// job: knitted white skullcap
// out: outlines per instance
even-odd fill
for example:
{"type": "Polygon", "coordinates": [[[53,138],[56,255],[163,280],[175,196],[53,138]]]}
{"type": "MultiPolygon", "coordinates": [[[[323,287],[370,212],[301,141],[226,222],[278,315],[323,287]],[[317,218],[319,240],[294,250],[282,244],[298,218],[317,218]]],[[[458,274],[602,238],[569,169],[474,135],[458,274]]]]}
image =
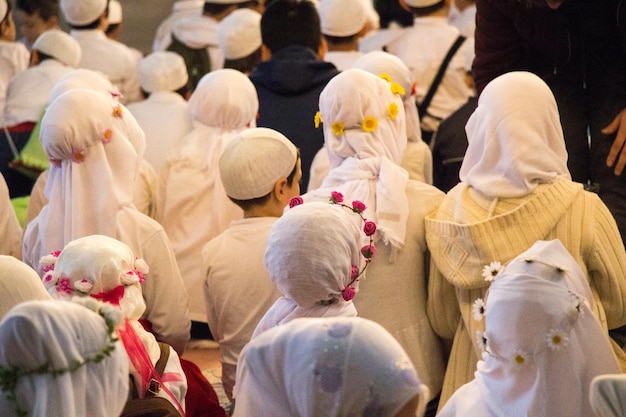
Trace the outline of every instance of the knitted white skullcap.
{"type": "Polygon", "coordinates": [[[158,91],[175,91],[183,87],[188,81],[188,75],[186,66],[184,60],[179,54],[168,51],[156,51],[141,59],[138,69],[140,84],[143,90],[150,93],[158,91]]]}
{"type": "Polygon", "coordinates": [[[362,0],[320,0],[317,8],[321,23],[321,32],[325,35],[340,37],[346,37],[355,35],[361,31],[365,25],[368,17],[365,2],[362,0]]]}
{"type": "Polygon", "coordinates": [[[275,184],[279,179],[287,177],[293,170],[297,160],[298,151],[295,145],[279,132],[268,128],[251,128],[239,132],[227,145],[220,158],[219,165],[220,175],[225,191],[229,197],[239,200],[248,200],[264,196],[271,192],[275,184]]]}
{"type": "Polygon", "coordinates": [[[261,47],[262,42],[260,24],[261,18],[261,14],[253,10],[246,8],[236,10],[231,13],[219,23],[217,31],[218,44],[226,59],[232,60],[244,58],[250,55],[261,47]]]}
{"type": "Polygon", "coordinates": [[[110,0],[109,5],[108,16],[107,16],[109,25],[122,23],[123,19],[123,14],[122,7],[119,1],[115,0],[110,0]]]}
{"type": "Polygon", "coordinates": [[[3,21],[6,16],[8,9],[8,4],[6,0],[0,0],[0,22],[3,21]]]}
{"type": "Polygon", "coordinates": [[[107,0],[61,0],[60,6],[67,24],[79,26],[84,25],[94,22],[106,10],[107,0]]]}
{"type": "Polygon", "coordinates": [[[442,2],[442,0],[405,0],[406,4],[411,7],[419,8],[423,8],[435,5],[436,4],[442,2]]]}
{"type": "Polygon", "coordinates": [[[220,4],[234,4],[243,3],[250,0],[206,0],[205,3],[220,4]]]}
{"type": "Polygon", "coordinates": [[[81,48],[78,42],[73,37],[61,30],[53,29],[44,32],[37,38],[32,47],[33,49],[52,57],[70,67],[76,68],[79,66],[82,54],[81,48]]]}

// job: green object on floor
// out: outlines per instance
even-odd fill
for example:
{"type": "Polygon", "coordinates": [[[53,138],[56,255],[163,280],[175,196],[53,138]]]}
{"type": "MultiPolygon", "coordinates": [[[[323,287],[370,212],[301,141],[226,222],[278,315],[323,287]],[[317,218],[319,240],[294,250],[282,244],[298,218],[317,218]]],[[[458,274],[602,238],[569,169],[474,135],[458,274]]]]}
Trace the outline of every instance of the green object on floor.
{"type": "Polygon", "coordinates": [[[24,196],[22,197],[18,197],[11,199],[11,203],[21,226],[24,227],[25,220],[26,216],[26,212],[30,196],[24,196]]]}

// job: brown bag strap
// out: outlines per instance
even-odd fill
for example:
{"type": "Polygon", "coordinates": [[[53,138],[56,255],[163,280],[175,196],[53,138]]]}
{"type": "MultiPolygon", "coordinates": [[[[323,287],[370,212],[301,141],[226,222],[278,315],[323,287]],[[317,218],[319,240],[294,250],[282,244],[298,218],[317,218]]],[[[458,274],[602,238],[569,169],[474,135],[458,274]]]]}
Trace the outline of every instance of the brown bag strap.
{"type": "MultiPolygon", "coordinates": [[[[160,349],[161,353],[159,359],[155,365],[155,369],[159,377],[163,375],[167,362],[169,358],[170,351],[170,347],[167,343],[158,342],[160,349]]],[[[153,397],[158,391],[160,387],[159,382],[152,378],[148,385],[148,388],[146,394],[146,398],[153,397]]]]}

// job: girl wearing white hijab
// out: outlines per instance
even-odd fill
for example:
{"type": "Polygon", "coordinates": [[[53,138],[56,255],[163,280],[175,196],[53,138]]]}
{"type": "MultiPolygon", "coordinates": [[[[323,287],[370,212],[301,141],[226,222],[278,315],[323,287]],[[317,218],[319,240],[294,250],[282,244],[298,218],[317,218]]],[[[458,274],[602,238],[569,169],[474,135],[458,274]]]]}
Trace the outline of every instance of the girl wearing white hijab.
{"type": "Polygon", "coordinates": [[[590,403],[596,417],[622,417],[626,415],[626,374],[607,374],[595,377],[592,381],[590,387],[590,403]]]}
{"type": "Polygon", "coordinates": [[[49,202],[28,226],[24,236],[23,251],[24,261],[43,274],[43,267],[38,263],[42,257],[62,249],[69,242],[81,237],[97,234],[113,237],[127,244],[137,256],[145,259],[151,265],[152,273],[142,286],[147,308],[142,317],[150,322],[157,337],[182,353],[189,338],[190,323],[187,308],[188,298],[168,239],[162,227],[156,222],[136,209],[132,202],[134,182],[145,144],[143,133],[126,108],[106,94],[88,90],[74,89],[60,95],[48,108],[42,121],[41,136],[43,147],[51,161],[50,173],[44,192],[49,202]]]}
{"type": "Polygon", "coordinates": [[[346,201],[359,200],[366,204],[367,219],[376,223],[378,227],[374,244],[377,250],[376,257],[368,269],[367,276],[359,282],[359,293],[354,302],[359,315],[379,323],[400,342],[434,397],[440,392],[444,371],[444,363],[440,344],[428,321],[426,314],[426,290],[427,250],[424,233],[424,217],[438,206],[445,194],[430,185],[409,179],[406,171],[399,166],[405,151],[407,141],[404,106],[397,85],[360,69],[350,69],[342,72],[331,80],[319,96],[320,113],[331,169],[321,188],[303,195],[305,201],[326,201],[333,190],[341,193],[346,201]]]}
{"type": "Polygon", "coordinates": [[[229,227],[231,221],[243,218],[243,211],[228,198],[220,179],[218,162],[222,152],[232,135],[249,127],[254,127],[258,109],[258,100],[255,87],[247,77],[238,71],[229,68],[210,72],[203,76],[188,102],[194,128],[170,154],[159,174],[160,188],[157,218],[165,229],[172,243],[187,290],[190,295],[190,313],[192,321],[207,322],[203,292],[204,273],[201,267],[201,253],[203,245],[229,227]]]}
{"type": "Polygon", "coordinates": [[[128,246],[118,240],[102,235],[91,235],[69,242],[56,258],[49,254],[44,261],[49,269],[42,281],[53,297],[62,300],[76,296],[91,297],[112,304],[121,310],[126,318],[125,325],[117,331],[123,343],[130,362],[130,372],[135,382],[137,398],[144,398],[150,379],[154,377],[163,383],[156,395],[171,402],[173,406],[183,411],[187,389],[187,381],[178,356],[174,350],[170,349],[163,375],[159,378],[154,368],[161,355],[161,349],[153,334],[146,331],[139,321],[146,308],[140,284],[149,274],[148,266],[143,259],[136,257],[128,246]]]}
{"type": "Polygon", "coordinates": [[[268,331],[250,342],[241,353],[237,375],[235,417],[337,417],[360,416],[393,417],[422,417],[428,395],[428,387],[421,382],[409,358],[397,341],[382,327],[376,323],[362,318],[337,317],[333,318],[301,318],[268,331]]]}
{"type": "Polygon", "coordinates": [[[0,176],[0,228],[3,232],[3,238],[0,242],[0,254],[13,256],[17,258],[21,258],[21,241],[23,232],[10,198],[9,190],[6,182],[1,173],[0,176]]]}
{"type": "Polygon", "coordinates": [[[589,417],[593,415],[589,399],[589,386],[594,377],[608,373],[618,373],[620,369],[605,331],[592,311],[593,300],[592,292],[584,273],[559,240],[539,241],[512,261],[495,278],[488,291],[486,303],[477,299],[474,320],[485,322],[485,332],[476,334],[482,348],[482,361],[478,362],[474,380],[458,389],[439,413],[437,417],[471,416],[498,417],[554,416],[589,417]]]}
{"type": "Polygon", "coordinates": [[[13,307],[0,323],[0,363],[2,386],[0,393],[0,415],[5,416],[26,415],[30,417],[73,416],[107,417],[120,415],[128,397],[128,362],[122,344],[114,337],[114,330],[121,322],[122,314],[111,306],[91,300],[89,309],[77,302],[43,301],[28,301],[13,307]]]}
{"type": "Polygon", "coordinates": [[[345,300],[342,291],[352,282],[352,264],[361,269],[364,265],[360,253],[361,243],[359,227],[360,218],[347,209],[327,203],[316,202],[297,206],[289,210],[273,224],[268,236],[264,262],[271,280],[283,295],[270,308],[256,327],[253,338],[270,328],[283,324],[300,317],[355,317],[357,312],[351,299],[345,300]]]}
{"type": "MultiPolygon", "coordinates": [[[[54,101],[57,97],[66,92],[75,89],[86,89],[105,93],[118,100],[120,96],[119,91],[102,72],[81,68],[71,71],[60,78],[55,84],[49,94],[48,105],[54,101]]],[[[133,189],[133,202],[139,211],[149,216],[154,217],[157,187],[157,174],[149,163],[142,158],[137,176],[133,189]]],[[[50,171],[46,169],[37,179],[30,194],[25,221],[25,226],[40,212],[44,205],[48,202],[43,192],[50,171]]],[[[33,131],[34,135],[40,136],[41,117],[33,131]]],[[[133,144],[138,152],[143,152],[141,143],[134,141],[133,144]]],[[[47,160],[45,165],[40,168],[48,168],[47,160]]]]}
{"type": "MultiPolygon", "coordinates": [[[[596,194],[584,191],[583,186],[571,181],[567,166],[567,155],[556,102],[548,86],[537,76],[524,72],[512,72],[494,79],[481,93],[477,109],[470,118],[466,127],[469,144],[460,172],[461,182],[449,192],[439,208],[426,218],[426,236],[433,260],[429,284],[429,319],[440,337],[454,341],[446,373],[442,395],[442,405],[459,386],[471,380],[481,353],[475,335],[481,324],[471,318],[473,301],[484,296],[491,270],[497,272],[499,265],[506,264],[539,240],[560,239],[588,278],[593,294],[593,311],[605,330],[617,328],[626,324],[626,311],[623,307],[626,296],[626,254],[614,219],[596,194]]],[[[618,345],[614,343],[615,352],[625,371],[626,356],[618,345]]]]}
{"type": "Polygon", "coordinates": [[[12,308],[16,305],[26,301],[37,300],[48,300],[50,297],[42,283],[41,279],[33,269],[24,263],[12,256],[0,255],[0,319],[12,308]]]}
{"type": "MultiPolygon", "coordinates": [[[[433,183],[432,153],[428,145],[422,140],[419,116],[415,104],[416,96],[416,82],[410,70],[398,57],[383,51],[372,51],[360,57],[352,64],[352,68],[358,68],[364,70],[396,84],[400,95],[402,99],[405,112],[407,139],[406,149],[399,165],[407,170],[409,178],[429,184],[433,183]]],[[[329,172],[328,152],[323,147],[316,156],[312,165],[308,190],[313,190],[320,187],[324,178],[329,172]]]]}

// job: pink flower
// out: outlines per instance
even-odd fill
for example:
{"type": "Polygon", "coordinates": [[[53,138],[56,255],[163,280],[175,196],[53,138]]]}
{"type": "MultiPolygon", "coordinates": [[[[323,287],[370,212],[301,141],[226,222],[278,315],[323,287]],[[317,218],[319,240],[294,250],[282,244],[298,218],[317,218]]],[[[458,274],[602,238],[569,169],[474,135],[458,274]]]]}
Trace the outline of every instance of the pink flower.
{"type": "Polygon", "coordinates": [[[113,110],[112,115],[113,117],[122,118],[123,116],[123,109],[121,105],[117,105],[113,110]]]}
{"type": "Polygon", "coordinates": [[[339,192],[333,191],[331,194],[331,202],[334,203],[342,203],[343,201],[343,195],[339,192]]]}
{"type": "Polygon", "coordinates": [[[289,207],[292,208],[299,205],[303,204],[304,202],[302,198],[303,197],[298,196],[291,198],[291,199],[289,203],[289,207]]]}
{"type": "Polygon", "coordinates": [[[352,281],[356,280],[357,277],[358,279],[359,271],[359,270],[357,266],[356,265],[352,265],[351,270],[351,277],[352,281]]]}
{"type": "Polygon", "coordinates": [[[356,292],[354,288],[350,286],[346,286],[342,291],[342,296],[345,301],[349,301],[353,299],[355,295],[356,292]]]}
{"type": "Polygon", "coordinates": [[[104,144],[108,144],[112,139],[113,133],[112,129],[106,129],[103,134],[101,138],[101,140],[104,144]]]}
{"type": "Polygon", "coordinates": [[[50,158],[49,157],[49,161],[51,165],[57,167],[61,167],[61,161],[60,159],[50,158]]]}
{"type": "Polygon", "coordinates": [[[131,276],[135,276],[138,278],[138,282],[140,283],[144,283],[145,281],[145,277],[143,273],[138,270],[134,269],[135,270],[130,270],[126,272],[126,274],[131,276]]]}
{"type": "Polygon", "coordinates": [[[376,251],[375,247],[372,245],[366,245],[361,248],[361,253],[365,258],[370,259],[375,257],[376,251]]]}
{"type": "Polygon", "coordinates": [[[367,236],[371,236],[376,232],[377,228],[375,222],[370,221],[366,221],[364,224],[363,230],[365,235],[367,236]]]}
{"type": "Polygon", "coordinates": [[[58,282],[56,287],[56,291],[60,293],[64,293],[70,295],[73,293],[73,290],[70,283],[70,279],[66,277],[62,277],[64,278],[60,278],[58,282]]]}
{"type": "Polygon", "coordinates": [[[362,202],[358,200],[356,200],[352,202],[352,204],[353,210],[357,212],[362,212],[366,209],[366,205],[362,202]]]}
{"type": "Polygon", "coordinates": [[[72,151],[72,161],[76,163],[81,163],[85,161],[87,152],[85,151],[87,150],[80,149],[76,149],[72,151]]]}

